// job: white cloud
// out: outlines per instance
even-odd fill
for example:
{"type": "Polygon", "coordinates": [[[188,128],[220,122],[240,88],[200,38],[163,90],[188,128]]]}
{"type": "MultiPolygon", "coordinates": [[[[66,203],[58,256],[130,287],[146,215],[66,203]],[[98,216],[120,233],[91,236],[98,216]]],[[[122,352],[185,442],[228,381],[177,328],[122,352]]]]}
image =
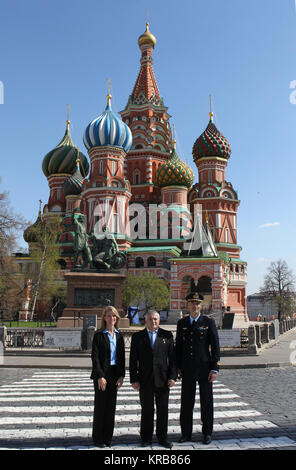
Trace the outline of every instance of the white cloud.
{"type": "Polygon", "coordinates": [[[270,227],[278,226],[281,224],[278,222],[269,222],[271,223],[267,223],[260,225],[259,224],[259,228],[263,228],[270,227]]]}

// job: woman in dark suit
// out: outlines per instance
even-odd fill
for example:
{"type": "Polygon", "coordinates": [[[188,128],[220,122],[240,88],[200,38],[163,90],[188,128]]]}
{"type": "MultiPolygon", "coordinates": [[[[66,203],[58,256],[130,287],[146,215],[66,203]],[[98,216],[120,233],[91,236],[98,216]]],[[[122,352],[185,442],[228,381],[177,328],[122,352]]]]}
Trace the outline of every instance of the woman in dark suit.
{"type": "Polygon", "coordinates": [[[120,317],[115,307],[109,306],[104,309],[102,316],[102,325],[101,329],[96,331],[94,335],[92,347],[92,371],[91,378],[94,382],[95,395],[92,439],[95,445],[102,447],[110,446],[113,435],[116,405],[117,391],[122,385],[125,373],[125,350],[123,337],[117,328],[120,317]]]}

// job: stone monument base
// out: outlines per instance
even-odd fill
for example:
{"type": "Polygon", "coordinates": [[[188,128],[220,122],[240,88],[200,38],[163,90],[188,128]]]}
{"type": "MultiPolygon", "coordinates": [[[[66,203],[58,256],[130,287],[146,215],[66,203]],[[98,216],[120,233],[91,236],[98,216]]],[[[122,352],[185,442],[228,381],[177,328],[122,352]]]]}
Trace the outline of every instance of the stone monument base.
{"type": "Polygon", "coordinates": [[[67,305],[57,323],[57,328],[72,328],[74,327],[83,328],[83,317],[89,315],[97,315],[98,323],[98,328],[100,328],[102,312],[107,305],[114,306],[122,317],[119,324],[120,328],[129,328],[129,319],[124,317],[122,305],[122,286],[126,276],[125,274],[118,271],[102,271],[74,269],[64,275],[67,285],[67,305]]]}

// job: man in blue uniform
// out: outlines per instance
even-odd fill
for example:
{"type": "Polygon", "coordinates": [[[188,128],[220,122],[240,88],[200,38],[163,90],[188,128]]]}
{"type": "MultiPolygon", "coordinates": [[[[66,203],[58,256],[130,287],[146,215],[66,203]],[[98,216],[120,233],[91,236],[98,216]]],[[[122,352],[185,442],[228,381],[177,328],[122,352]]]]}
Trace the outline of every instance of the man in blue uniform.
{"type": "Polygon", "coordinates": [[[203,296],[196,292],[192,292],[186,298],[190,315],[179,320],[177,325],[176,346],[177,366],[179,374],[182,379],[180,422],[182,435],[179,442],[191,441],[193,422],[193,412],[195,400],[196,388],[196,381],[199,385],[201,415],[203,439],[203,444],[209,444],[212,438],[213,424],[213,389],[212,384],[216,377],[219,366],[220,353],[218,333],[214,320],[200,313],[202,304],[203,296]]]}

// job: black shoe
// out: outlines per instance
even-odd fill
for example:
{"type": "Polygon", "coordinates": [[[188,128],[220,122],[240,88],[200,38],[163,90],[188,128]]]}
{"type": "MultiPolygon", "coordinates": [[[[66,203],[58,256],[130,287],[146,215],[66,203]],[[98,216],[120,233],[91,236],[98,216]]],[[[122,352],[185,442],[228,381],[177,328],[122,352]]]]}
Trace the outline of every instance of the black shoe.
{"type": "Polygon", "coordinates": [[[172,447],[172,443],[166,440],[160,440],[159,443],[159,445],[169,449],[173,448],[172,447]]]}
{"type": "Polygon", "coordinates": [[[106,447],[106,444],[102,442],[94,442],[94,445],[97,447],[103,448],[106,447]]]}
{"type": "Polygon", "coordinates": [[[188,442],[191,441],[191,436],[184,436],[182,435],[180,439],[177,441],[180,443],[188,442]]]}
{"type": "Polygon", "coordinates": [[[203,444],[207,445],[211,443],[212,439],[212,436],[207,434],[203,435],[203,444]]]}
{"type": "Polygon", "coordinates": [[[150,441],[141,441],[141,447],[144,447],[151,446],[152,442],[150,441]]]}
{"type": "Polygon", "coordinates": [[[105,442],[105,446],[108,447],[112,447],[112,443],[110,442],[105,442]]]}

